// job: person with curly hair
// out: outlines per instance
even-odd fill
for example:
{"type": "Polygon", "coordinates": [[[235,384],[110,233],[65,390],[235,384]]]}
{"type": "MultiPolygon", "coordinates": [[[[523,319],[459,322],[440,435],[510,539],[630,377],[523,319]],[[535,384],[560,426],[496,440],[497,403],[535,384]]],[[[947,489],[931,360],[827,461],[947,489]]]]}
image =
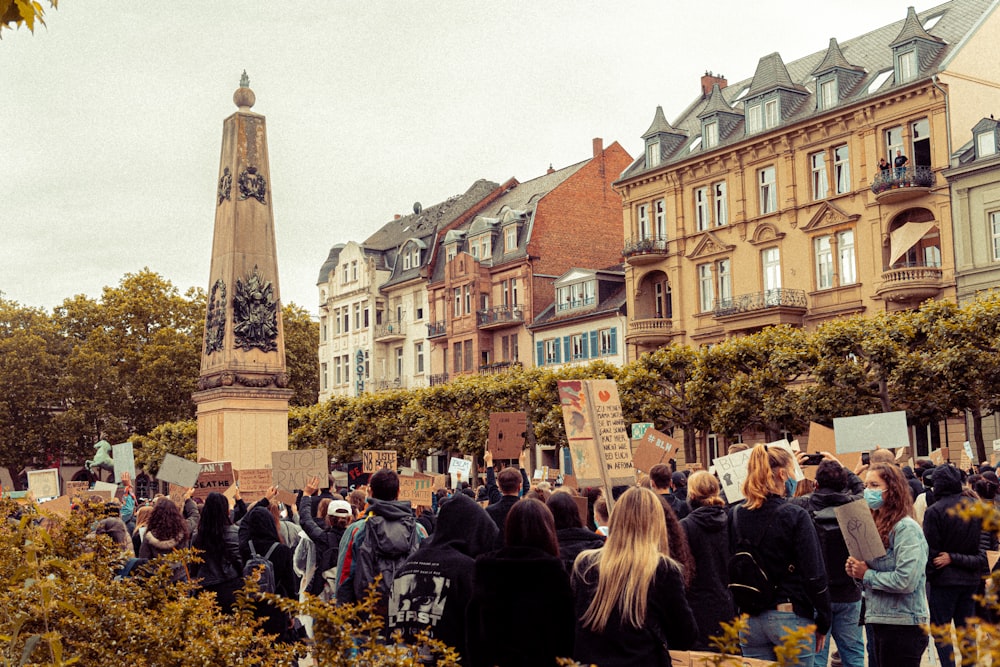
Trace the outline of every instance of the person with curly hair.
{"type": "MultiPolygon", "coordinates": [[[[155,502],[138,554],[139,558],[153,559],[180,549],[188,549],[191,545],[191,535],[199,520],[200,513],[196,503],[191,499],[194,489],[190,488],[184,496],[184,515],[170,498],[160,498],[155,502]]],[[[184,567],[177,566],[174,571],[173,580],[178,580],[188,578],[184,567]]]]}

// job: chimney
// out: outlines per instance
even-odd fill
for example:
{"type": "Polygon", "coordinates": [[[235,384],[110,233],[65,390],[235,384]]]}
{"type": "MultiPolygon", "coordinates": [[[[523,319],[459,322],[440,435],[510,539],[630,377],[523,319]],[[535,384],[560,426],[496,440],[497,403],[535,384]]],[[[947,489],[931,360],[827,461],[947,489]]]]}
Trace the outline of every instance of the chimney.
{"type": "Polygon", "coordinates": [[[550,163],[546,173],[549,174],[551,174],[555,172],[555,169],[554,169],[552,164],[550,163]]]}
{"type": "Polygon", "coordinates": [[[720,90],[727,88],[727,81],[723,75],[714,75],[711,71],[707,70],[701,78],[701,90],[703,97],[708,97],[711,93],[712,89],[715,84],[719,84],[720,90]]]}
{"type": "Polygon", "coordinates": [[[592,142],[593,150],[593,157],[597,157],[601,155],[603,151],[603,138],[593,138],[592,142]]]}
{"type": "Polygon", "coordinates": [[[402,217],[401,214],[394,214],[393,220],[398,220],[402,217]]]}

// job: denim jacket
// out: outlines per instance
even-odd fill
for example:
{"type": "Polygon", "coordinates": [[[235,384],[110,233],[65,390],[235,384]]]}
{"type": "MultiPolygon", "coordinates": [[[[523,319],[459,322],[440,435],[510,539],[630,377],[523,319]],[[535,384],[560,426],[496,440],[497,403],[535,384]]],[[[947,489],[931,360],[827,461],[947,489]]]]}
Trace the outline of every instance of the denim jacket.
{"type": "Polygon", "coordinates": [[[912,518],[904,517],[892,530],[886,556],[867,562],[870,569],[866,572],[862,581],[865,600],[865,624],[920,625],[929,623],[925,568],[928,557],[928,547],[921,528],[912,518]]]}

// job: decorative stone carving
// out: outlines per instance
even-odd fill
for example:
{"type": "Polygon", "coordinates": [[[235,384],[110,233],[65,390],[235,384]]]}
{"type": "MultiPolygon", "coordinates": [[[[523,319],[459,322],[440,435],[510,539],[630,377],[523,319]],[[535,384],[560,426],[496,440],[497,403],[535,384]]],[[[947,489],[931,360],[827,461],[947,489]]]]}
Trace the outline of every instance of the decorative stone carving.
{"type": "Polygon", "coordinates": [[[206,320],[205,333],[205,355],[210,355],[214,352],[223,350],[226,319],[226,303],[227,289],[224,281],[220,278],[213,285],[209,297],[206,320]]]}
{"type": "Polygon", "coordinates": [[[223,175],[219,178],[218,193],[218,204],[220,205],[225,200],[231,200],[232,176],[229,167],[225,167],[223,175]]]}
{"type": "Polygon", "coordinates": [[[239,200],[245,200],[252,197],[256,199],[262,204],[266,204],[266,180],[262,175],[257,173],[257,167],[250,166],[239,175],[238,184],[240,192],[239,200]]]}
{"type": "Polygon", "coordinates": [[[237,278],[233,303],[234,345],[246,351],[256,347],[267,353],[278,348],[276,341],[278,333],[277,312],[278,304],[274,294],[274,285],[262,277],[256,265],[244,280],[237,278]]]}

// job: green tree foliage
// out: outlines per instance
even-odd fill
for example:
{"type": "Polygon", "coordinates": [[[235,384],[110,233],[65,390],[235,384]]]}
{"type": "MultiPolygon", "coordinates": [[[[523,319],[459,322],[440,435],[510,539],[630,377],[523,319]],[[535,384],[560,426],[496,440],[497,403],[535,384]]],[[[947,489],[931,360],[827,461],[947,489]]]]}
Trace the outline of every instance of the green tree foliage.
{"type": "Polygon", "coordinates": [[[282,316],[286,358],[286,367],[290,378],[289,387],[296,392],[290,400],[291,406],[305,406],[314,404],[318,401],[319,377],[318,349],[319,345],[319,324],[313,320],[305,309],[290,303],[282,307],[282,316]]]}
{"type": "MultiPolygon", "coordinates": [[[[45,9],[42,3],[36,0],[0,0],[0,39],[4,30],[19,27],[23,24],[33,33],[36,24],[45,25],[44,17],[45,9]]],[[[58,0],[47,0],[52,9],[57,9],[58,0]]]]}

